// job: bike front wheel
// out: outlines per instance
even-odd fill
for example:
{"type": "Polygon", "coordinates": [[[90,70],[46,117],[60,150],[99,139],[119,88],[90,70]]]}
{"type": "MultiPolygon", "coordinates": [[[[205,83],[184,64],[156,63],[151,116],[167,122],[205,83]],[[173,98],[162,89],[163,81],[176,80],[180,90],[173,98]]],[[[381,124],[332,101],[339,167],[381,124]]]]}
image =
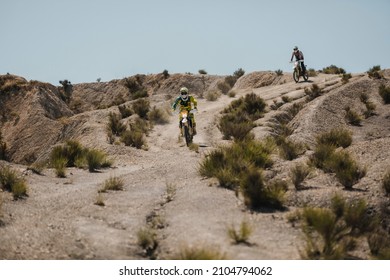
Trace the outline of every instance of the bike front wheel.
{"type": "Polygon", "coordinates": [[[186,144],[188,147],[191,144],[192,140],[191,134],[190,133],[189,128],[188,126],[184,126],[184,133],[186,144]]]}
{"type": "Polygon", "coordinates": [[[299,79],[299,71],[296,69],[294,69],[293,76],[294,81],[297,83],[298,83],[299,79]]]}

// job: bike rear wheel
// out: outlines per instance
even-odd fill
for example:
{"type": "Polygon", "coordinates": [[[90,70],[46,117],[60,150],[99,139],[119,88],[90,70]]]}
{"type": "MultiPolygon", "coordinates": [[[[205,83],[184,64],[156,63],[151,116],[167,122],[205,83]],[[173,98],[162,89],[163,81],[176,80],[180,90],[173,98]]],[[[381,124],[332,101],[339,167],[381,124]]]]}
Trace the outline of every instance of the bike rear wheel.
{"type": "Polygon", "coordinates": [[[294,68],[293,77],[294,80],[297,84],[299,80],[299,73],[296,68],[295,70],[294,68]]]}

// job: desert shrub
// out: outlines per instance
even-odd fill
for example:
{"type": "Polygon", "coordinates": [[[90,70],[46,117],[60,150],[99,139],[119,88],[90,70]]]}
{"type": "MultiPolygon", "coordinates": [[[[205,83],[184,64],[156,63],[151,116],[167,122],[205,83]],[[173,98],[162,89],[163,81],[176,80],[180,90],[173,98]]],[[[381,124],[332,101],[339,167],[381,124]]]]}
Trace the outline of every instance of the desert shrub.
{"type": "Polygon", "coordinates": [[[280,69],[279,69],[275,71],[276,75],[278,76],[282,76],[283,75],[283,71],[280,69]]]}
{"type": "Polygon", "coordinates": [[[347,238],[348,230],[348,226],[329,209],[307,207],[303,209],[302,217],[304,221],[303,230],[306,237],[306,248],[303,257],[307,259],[345,259],[349,246],[349,239],[347,238]]]}
{"type": "Polygon", "coordinates": [[[383,178],[382,183],[382,187],[388,196],[390,193],[390,170],[386,172],[383,178]]]}
{"type": "Polygon", "coordinates": [[[388,232],[380,228],[375,231],[371,232],[368,236],[367,240],[369,245],[370,251],[373,256],[378,259],[385,260],[389,260],[390,258],[390,237],[388,232]]]}
{"type": "Polygon", "coordinates": [[[368,100],[365,104],[366,108],[366,112],[365,110],[364,113],[365,118],[371,117],[371,116],[375,115],[375,113],[376,105],[373,103],[369,101],[368,100]]]}
{"type": "Polygon", "coordinates": [[[227,95],[232,98],[236,96],[236,92],[234,90],[230,90],[227,95]]]}
{"type": "Polygon", "coordinates": [[[379,86],[379,93],[383,100],[385,104],[390,104],[390,87],[386,87],[386,86],[382,84],[382,85],[379,86]]]}
{"type": "Polygon", "coordinates": [[[134,131],[138,131],[143,133],[146,134],[151,128],[150,122],[147,120],[143,119],[139,117],[134,118],[129,124],[129,126],[130,130],[134,131]]]}
{"type": "Polygon", "coordinates": [[[345,148],[351,145],[352,141],[352,134],[349,130],[342,128],[334,128],[329,131],[321,134],[317,136],[316,140],[317,144],[321,144],[330,145],[336,147],[341,147],[345,148]]]}
{"type": "Polygon", "coordinates": [[[353,110],[348,106],[345,109],[346,112],[345,117],[348,123],[355,126],[360,126],[361,124],[362,118],[357,112],[353,110]]]}
{"type": "Polygon", "coordinates": [[[144,146],[146,142],[144,137],[144,133],[142,131],[136,130],[127,130],[122,134],[121,139],[121,141],[127,146],[131,146],[136,148],[139,149],[143,147],[141,146],[144,146]]]}
{"type": "Polygon", "coordinates": [[[317,76],[317,73],[315,69],[311,68],[309,68],[308,71],[308,75],[309,77],[313,77],[317,76]]]}
{"type": "Polygon", "coordinates": [[[211,101],[215,101],[220,97],[220,93],[217,91],[208,91],[205,96],[206,100],[211,101]]]}
{"type": "Polygon", "coordinates": [[[118,114],[111,112],[110,111],[108,118],[109,116],[109,121],[107,125],[107,131],[117,136],[119,136],[126,130],[126,126],[121,122],[121,119],[118,114]]]}
{"type": "Polygon", "coordinates": [[[168,70],[165,69],[162,73],[165,80],[166,79],[170,76],[170,75],[168,71],[168,70]]]}
{"type": "Polygon", "coordinates": [[[321,169],[325,169],[325,163],[333,153],[335,149],[336,148],[332,145],[320,143],[316,145],[314,152],[311,157],[310,160],[312,164],[316,167],[321,169]]]}
{"type": "Polygon", "coordinates": [[[65,167],[72,167],[76,166],[76,161],[85,156],[86,151],[78,141],[73,140],[69,140],[63,145],[62,145],[54,147],[50,155],[50,161],[55,168],[57,169],[55,165],[59,164],[58,165],[58,167],[65,163],[65,167]]]}
{"type": "Polygon", "coordinates": [[[145,119],[146,118],[148,113],[150,110],[150,103],[147,99],[141,98],[142,99],[137,99],[133,104],[132,106],[135,113],[139,115],[138,116],[145,119]]]}
{"type": "Polygon", "coordinates": [[[218,250],[215,246],[198,246],[192,247],[186,246],[182,248],[181,247],[180,251],[172,255],[170,258],[176,260],[224,260],[226,259],[226,255],[218,250]]]}
{"type": "Polygon", "coordinates": [[[146,256],[150,257],[151,259],[155,258],[155,252],[158,248],[159,244],[156,231],[151,228],[147,227],[145,228],[141,228],[137,233],[137,242],[140,247],[145,251],[146,256]]]}
{"type": "Polygon", "coordinates": [[[109,164],[111,163],[107,161],[107,157],[105,153],[99,150],[95,149],[89,149],[85,156],[88,166],[89,171],[91,172],[95,172],[97,169],[111,165],[109,164]]]}
{"type": "Polygon", "coordinates": [[[124,86],[128,89],[132,99],[135,100],[135,99],[147,97],[148,95],[147,91],[143,85],[142,80],[140,75],[137,75],[132,77],[124,79],[124,86]]]}
{"type": "Polygon", "coordinates": [[[250,133],[254,126],[254,123],[250,119],[248,115],[244,113],[240,114],[229,113],[222,116],[219,121],[218,126],[219,129],[222,133],[224,139],[228,140],[232,138],[236,140],[240,140],[244,139],[248,137],[252,137],[250,133]]]}
{"type": "Polygon", "coordinates": [[[6,160],[6,156],[7,146],[5,142],[3,140],[2,135],[0,130],[0,160],[6,160]]]}
{"type": "Polygon", "coordinates": [[[302,188],[302,184],[305,179],[310,173],[311,172],[309,167],[307,165],[303,164],[298,164],[296,165],[290,169],[290,177],[296,189],[298,190],[302,188]]]}
{"type": "Polygon", "coordinates": [[[285,138],[281,137],[277,138],[276,143],[277,143],[279,148],[280,154],[284,159],[289,160],[293,160],[297,158],[300,155],[304,153],[305,149],[304,145],[300,143],[294,142],[285,138]]]}
{"type": "MultiPolygon", "coordinates": [[[[121,115],[122,119],[125,118],[126,118],[132,115],[133,113],[132,109],[128,107],[125,105],[118,105],[118,109],[121,115]]],[[[110,114],[112,114],[111,112],[110,114]]]]}
{"type": "Polygon", "coordinates": [[[381,69],[380,65],[375,65],[377,66],[374,66],[367,71],[368,76],[373,79],[381,79],[383,78],[383,74],[379,71],[381,71],[381,69]]]}
{"type": "Polygon", "coordinates": [[[237,79],[244,75],[245,73],[245,71],[241,68],[237,69],[236,72],[235,70],[233,74],[236,78],[237,76],[237,79]]]}
{"type": "Polygon", "coordinates": [[[151,122],[158,124],[165,124],[169,122],[169,117],[167,113],[164,109],[160,108],[155,107],[157,106],[152,106],[154,107],[148,112],[147,117],[151,122]]]}
{"type": "Polygon", "coordinates": [[[238,77],[233,75],[229,75],[225,77],[224,82],[228,84],[230,87],[231,89],[234,86],[238,78],[238,77]]]}
{"type": "Polygon", "coordinates": [[[66,169],[68,162],[67,158],[66,158],[62,156],[57,157],[57,156],[51,159],[51,163],[55,171],[56,176],[60,178],[65,178],[66,176],[66,169]]]}
{"type": "Polygon", "coordinates": [[[124,182],[122,178],[112,176],[106,180],[105,181],[102,187],[99,191],[100,192],[105,192],[109,190],[118,191],[119,191],[123,190],[124,182]]]}
{"type": "Polygon", "coordinates": [[[351,157],[349,153],[345,151],[335,151],[328,156],[324,163],[324,169],[335,173],[336,177],[341,184],[348,189],[351,189],[353,185],[357,183],[361,178],[365,176],[366,170],[360,167],[359,167],[355,160],[351,157]]]}
{"type": "Polygon", "coordinates": [[[250,244],[249,242],[249,238],[253,231],[253,229],[251,225],[250,225],[248,221],[244,220],[245,221],[242,221],[237,231],[234,225],[232,225],[228,228],[227,232],[230,239],[236,244],[244,243],[245,244],[250,244]]]}
{"type": "Polygon", "coordinates": [[[248,140],[246,141],[234,142],[233,145],[220,147],[210,152],[199,165],[199,172],[202,176],[209,177],[216,177],[219,181],[221,186],[231,189],[234,189],[238,184],[240,179],[247,170],[253,166],[259,168],[263,168],[271,166],[272,162],[270,158],[270,155],[274,148],[272,141],[265,142],[261,142],[253,140],[248,140]]]}
{"type": "Polygon", "coordinates": [[[353,78],[352,77],[352,76],[349,72],[348,74],[344,73],[342,75],[342,79],[341,79],[343,84],[345,84],[349,82],[349,79],[353,78]]]}
{"type": "Polygon", "coordinates": [[[231,86],[226,82],[218,82],[217,87],[223,94],[227,94],[231,88],[231,86]]]}
{"type": "Polygon", "coordinates": [[[7,167],[0,167],[0,187],[4,190],[12,193],[14,199],[18,199],[27,196],[27,186],[25,180],[22,178],[20,176],[17,172],[9,167],[5,166],[7,167]]]}
{"type": "Polygon", "coordinates": [[[275,209],[283,209],[284,195],[287,190],[287,185],[281,181],[276,181],[267,185],[265,184],[261,170],[253,168],[251,168],[243,175],[240,181],[240,190],[244,198],[244,202],[246,206],[252,209],[257,209],[263,207],[269,207],[275,209]]]}
{"type": "Polygon", "coordinates": [[[283,97],[282,95],[282,100],[284,103],[288,103],[292,101],[290,100],[292,100],[289,96],[285,95],[283,97]]]}
{"type": "Polygon", "coordinates": [[[203,75],[207,75],[207,71],[205,69],[201,69],[197,71],[199,72],[198,73],[203,75]]]}
{"type": "Polygon", "coordinates": [[[342,68],[340,68],[334,65],[331,65],[322,69],[323,73],[328,74],[344,74],[346,73],[344,69],[342,68]]]}
{"type": "Polygon", "coordinates": [[[307,96],[307,100],[309,101],[313,100],[318,97],[322,95],[322,91],[317,84],[314,84],[310,87],[312,88],[305,88],[304,90],[307,96]]]}

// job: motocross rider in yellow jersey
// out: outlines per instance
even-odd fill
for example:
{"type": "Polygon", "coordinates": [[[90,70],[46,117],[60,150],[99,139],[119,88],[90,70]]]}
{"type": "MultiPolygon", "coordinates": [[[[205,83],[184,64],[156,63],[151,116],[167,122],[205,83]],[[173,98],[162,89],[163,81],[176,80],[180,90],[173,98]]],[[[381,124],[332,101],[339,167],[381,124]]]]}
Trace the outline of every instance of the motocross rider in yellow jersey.
{"type": "MultiPolygon", "coordinates": [[[[196,124],[194,116],[194,114],[190,112],[192,108],[191,104],[193,104],[193,109],[197,110],[197,100],[192,96],[188,94],[188,90],[185,86],[180,89],[180,96],[177,97],[172,105],[172,110],[176,110],[177,105],[180,105],[180,111],[185,110],[187,110],[189,114],[189,117],[191,120],[193,128],[193,135],[196,135],[196,124]]],[[[179,127],[181,131],[181,123],[179,120],[179,127]]]]}

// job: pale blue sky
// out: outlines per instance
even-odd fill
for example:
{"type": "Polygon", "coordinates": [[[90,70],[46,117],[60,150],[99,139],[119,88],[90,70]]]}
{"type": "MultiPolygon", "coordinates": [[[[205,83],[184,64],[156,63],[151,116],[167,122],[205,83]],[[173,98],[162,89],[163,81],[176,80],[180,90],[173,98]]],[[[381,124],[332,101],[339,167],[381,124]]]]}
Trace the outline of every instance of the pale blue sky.
{"type": "Polygon", "coordinates": [[[293,46],[298,45],[305,55],[305,61],[309,68],[319,69],[334,64],[352,73],[364,72],[374,65],[379,65],[383,68],[390,68],[390,0],[219,0],[98,0],[94,1],[80,0],[0,0],[0,74],[10,73],[22,76],[29,80],[36,80],[58,84],[58,80],[67,79],[73,83],[94,82],[98,78],[107,81],[137,74],[159,73],[166,69],[171,73],[197,72],[203,68],[210,74],[230,74],[242,67],[246,72],[281,69],[286,72],[291,72],[289,61],[293,46]]]}

